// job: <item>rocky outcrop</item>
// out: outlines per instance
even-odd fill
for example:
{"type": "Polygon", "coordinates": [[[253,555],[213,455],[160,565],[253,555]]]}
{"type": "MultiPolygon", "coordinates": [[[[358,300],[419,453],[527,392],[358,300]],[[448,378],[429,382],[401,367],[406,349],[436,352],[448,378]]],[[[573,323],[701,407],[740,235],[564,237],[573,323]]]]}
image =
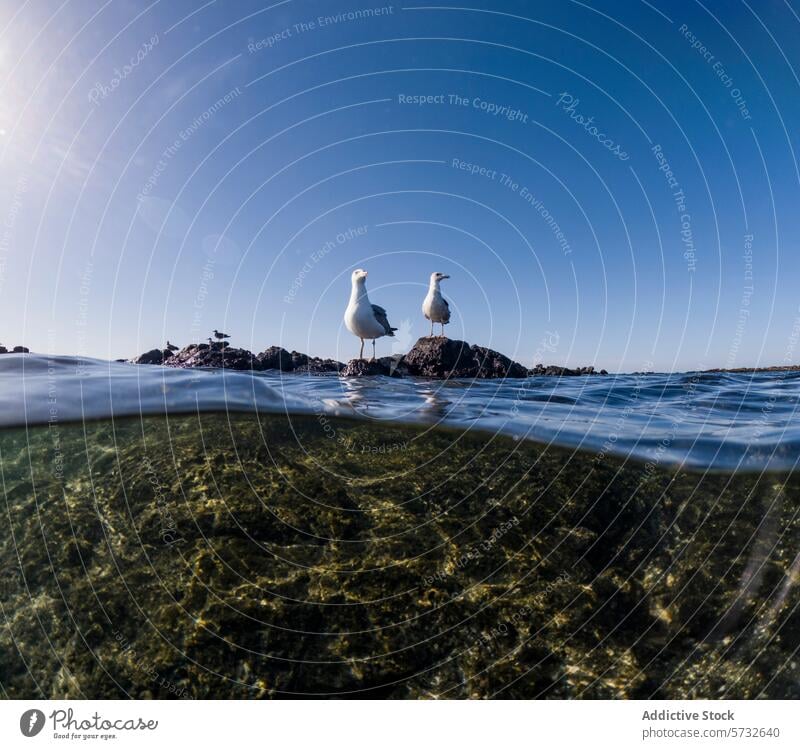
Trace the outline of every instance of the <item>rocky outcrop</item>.
{"type": "Polygon", "coordinates": [[[277,370],[289,372],[294,370],[294,362],[291,354],[282,347],[272,346],[256,356],[260,364],[260,370],[277,370]]]}
{"type": "Polygon", "coordinates": [[[398,363],[402,358],[384,357],[376,360],[369,360],[353,359],[341,370],[340,375],[344,377],[389,376],[387,377],[401,377],[403,373],[398,370],[398,363]]]}
{"type": "MultiPolygon", "coordinates": [[[[717,368],[702,370],[702,374],[711,373],[725,373],[746,374],[763,372],[800,371],[800,365],[775,365],[771,366],[756,367],[722,368],[717,368]]],[[[651,372],[643,374],[653,374],[651,372]]]]}
{"type": "Polygon", "coordinates": [[[29,353],[29,348],[22,346],[14,346],[10,352],[6,347],[0,345],[0,354],[15,353],[29,353]]]}
{"type": "Polygon", "coordinates": [[[162,361],[165,366],[180,368],[220,368],[241,371],[261,370],[260,362],[249,350],[234,348],[223,342],[210,344],[191,344],[162,361]]]}
{"type": "Polygon", "coordinates": [[[572,369],[558,366],[546,366],[538,364],[532,369],[528,371],[531,376],[575,376],[598,375],[606,375],[609,373],[604,369],[597,372],[593,366],[572,369]]]}
{"type": "Polygon", "coordinates": [[[165,359],[171,357],[172,352],[158,349],[154,349],[144,353],[130,361],[135,364],[141,364],[160,365],[164,363],[165,359]]]}
{"type": "Polygon", "coordinates": [[[342,363],[335,360],[309,356],[296,351],[289,352],[282,347],[272,346],[267,349],[256,357],[260,363],[260,368],[265,371],[272,370],[278,370],[284,372],[290,372],[310,374],[316,374],[335,373],[340,371],[345,367],[342,363]]]}
{"type": "Polygon", "coordinates": [[[311,357],[305,354],[295,351],[291,351],[292,371],[297,373],[316,374],[337,373],[343,370],[345,365],[333,359],[324,359],[317,357],[311,357]]]}
{"type": "Polygon", "coordinates": [[[288,373],[319,375],[337,373],[345,377],[386,376],[396,377],[415,376],[438,379],[457,378],[499,379],[511,378],[517,379],[529,376],[573,376],[607,374],[604,369],[597,373],[592,366],[575,369],[537,364],[531,371],[506,356],[489,348],[440,337],[425,337],[419,339],[406,356],[383,357],[375,361],[351,360],[347,365],[332,359],[323,359],[273,345],[257,355],[245,349],[233,348],[226,342],[192,344],[174,353],[167,350],[153,349],[131,360],[134,364],[150,364],[181,368],[222,368],[243,371],[274,371],[288,373]]]}
{"type": "Polygon", "coordinates": [[[322,359],[318,357],[306,357],[306,362],[298,366],[293,370],[295,373],[316,374],[339,373],[346,367],[342,363],[332,359],[322,359]]]}
{"type": "Polygon", "coordinates": [[[435,378],[522,378],[527,376],[528,372],[526,368],[494,350],[478,346],[470,346],[467,342],[436,337],[420,338],[402,361],[410,375],[435,378]]]}
{"type": "Polygon", "coordinates": [[[528,373],[527,369],[504,355],[489,348],[473,345],[472,349],[476,361],[479,367],[477,377],[482,378],[519,378],[526,377],[528,373]]]}
{"type": "Polygon", "coordinates": [[[222,368],[240,371],[274,371],[313,374],[339,373],[345,365],[335,360],[309,356],[295,351],[290,353],[281,347],[273,346],[256,355],[245,349],[231,347],[228,342],[215,342],[211,344],[191,344],[174,353],[167,350],[153,349],[131,360],[130,363],[141,364],[162,365],[177,368],[222,368]]]}

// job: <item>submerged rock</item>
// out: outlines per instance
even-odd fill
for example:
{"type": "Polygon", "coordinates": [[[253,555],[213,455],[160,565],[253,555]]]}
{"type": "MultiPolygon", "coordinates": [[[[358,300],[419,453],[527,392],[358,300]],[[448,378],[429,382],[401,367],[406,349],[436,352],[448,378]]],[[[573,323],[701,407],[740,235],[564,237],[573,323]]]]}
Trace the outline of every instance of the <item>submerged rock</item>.
{"type": "Polygon", "coordinates": [[[410,375],[437,378],[521,378],[526,377],[528,373],[526,368],[500,353],[486,347],[472,346],[463,341],[434,337],[420,338],[402,362],[410,375]]]}

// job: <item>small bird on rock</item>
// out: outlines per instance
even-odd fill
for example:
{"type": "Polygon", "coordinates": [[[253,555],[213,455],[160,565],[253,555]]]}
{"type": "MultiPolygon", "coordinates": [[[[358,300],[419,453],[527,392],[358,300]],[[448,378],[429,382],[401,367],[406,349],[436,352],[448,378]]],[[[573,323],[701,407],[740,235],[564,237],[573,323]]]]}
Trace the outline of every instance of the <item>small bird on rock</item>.
{"type": "Polygon", "coordinates": [[[442,327],[441,337],[444,337],[444,325],[450,323],[450,310],[449,305],[442,295],[440,289],[440,282],[445,279],[449,279],[450,276],[437,272],[431,274],[428,293],[423,302],[422,309],[424,316],[431,321],[431,337],[433,337],[434,329],[434,323],[440,323],[442,327]]]}
{"type": "Polygon", "coordinates": [[[178,347],[172,344],[167,339],[166,350],[173,352],[177,351],[180,349],[178,347]]]}
{"type": "Polygon", "coordinates": [[[386,310],[378,305],[371,304],[366,289],[367,271],[358,268],[351,274],[351,294],[349,303],[344,315],[344,321],[349,331],[361,339],[361,347],[359,359],[363,359],[364,340],[372,339],[373,347],[373,362],[375,359],[375,339],[384,336],[394,337],[394,332],[398,328],[393,328],[389,323],[386,310]]]}
{"type": "Polygon", "coordinates": [[[215,329],[214,328],[213,334],[214,332],[214,336],[217,340],[221,340],[226,339],[232,337],[229,335],[221,332],[215,329]]]}

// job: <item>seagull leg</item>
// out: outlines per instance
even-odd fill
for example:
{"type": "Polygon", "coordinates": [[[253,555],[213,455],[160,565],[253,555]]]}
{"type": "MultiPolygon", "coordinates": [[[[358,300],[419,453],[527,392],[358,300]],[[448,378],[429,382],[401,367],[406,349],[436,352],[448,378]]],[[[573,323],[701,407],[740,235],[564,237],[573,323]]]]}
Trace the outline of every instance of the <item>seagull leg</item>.
{"type": "Polygon", "coordinates": [[[432,319],[431,322],[431,328],[430,337],[433,337],[434,333],[434,323],[432,319]]]}
{"type": "Polygon", "coordinates": [[[445,337],[444,330],[444,323],[442,323],[441,326],[441,337],[443,338],[445,337]]]}
{"type": "Polygon", "coordinates": [[[372,340],[373,348],[373,356],[371,361],[373,361],[374,363],[376,356],[375,346],[376,344],[375,339],[372,340]]]}
{"type": "Polygon", "coordinates": [[[363,360],[363,352],[364,344],[364,340],[362,337],[361,342],[361,347],[359,359],[362,360],[363,360]]]}

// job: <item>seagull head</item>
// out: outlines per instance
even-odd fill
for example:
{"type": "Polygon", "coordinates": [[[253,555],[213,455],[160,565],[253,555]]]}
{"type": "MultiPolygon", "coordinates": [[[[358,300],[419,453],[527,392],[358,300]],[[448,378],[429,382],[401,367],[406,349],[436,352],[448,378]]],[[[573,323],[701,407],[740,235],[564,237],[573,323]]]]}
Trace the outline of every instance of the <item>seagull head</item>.
{"type": "Polygon", "coordinates": [[[451,276],[438,272],[432,273],[430,278],[431,284],[437,284],[441,281],[445,279],[449,279],[451,276]]]}
{"type": "Polygon", "coordinates": [[[365,283],[368,273],[365,270],[361,269],[357,269],[353,271],[351,277],[353,285],[360,282],[365,283]]]}

